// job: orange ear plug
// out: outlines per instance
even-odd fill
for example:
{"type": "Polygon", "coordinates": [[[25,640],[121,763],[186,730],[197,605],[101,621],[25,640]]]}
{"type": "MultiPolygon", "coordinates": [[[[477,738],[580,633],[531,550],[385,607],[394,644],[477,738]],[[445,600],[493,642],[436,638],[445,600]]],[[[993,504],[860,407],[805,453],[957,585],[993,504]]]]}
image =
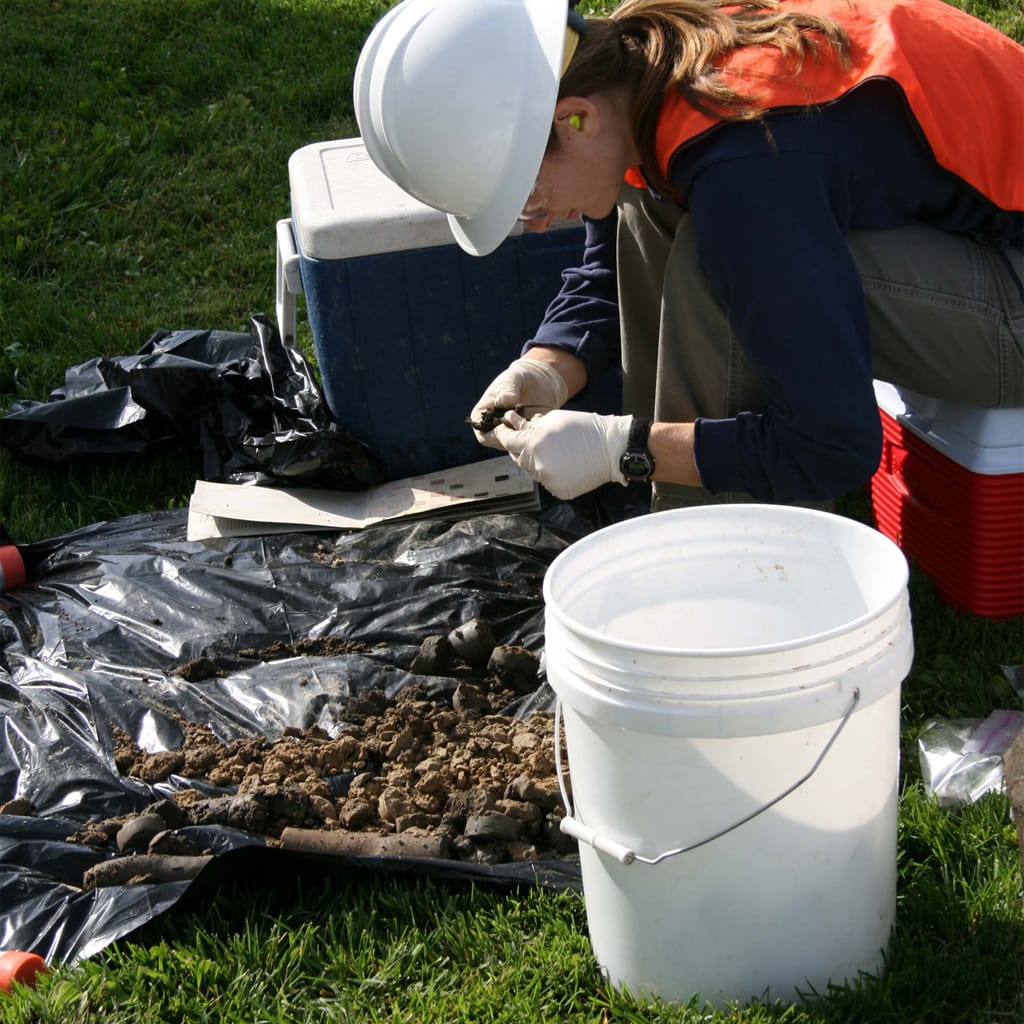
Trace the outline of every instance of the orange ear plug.
{"type": "Polygon", "coordinates": [[[43,958],[36,954],[29,952],[17,950],[10,950],[0,953],[0,991],[10,992],[13,984],[18,983],[30,986],[34,985],[37,974],[46,973],[48,968],[43,958]]]}

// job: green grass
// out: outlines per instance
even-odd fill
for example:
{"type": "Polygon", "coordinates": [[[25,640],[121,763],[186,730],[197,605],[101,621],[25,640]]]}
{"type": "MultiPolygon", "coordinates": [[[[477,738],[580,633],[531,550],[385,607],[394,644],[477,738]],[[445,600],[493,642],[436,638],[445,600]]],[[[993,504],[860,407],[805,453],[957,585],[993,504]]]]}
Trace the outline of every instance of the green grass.
{"type": "MultiPolygon", "coordinates": [[[[245,330],[251,312],[274,310],[275,222],[289,214],[288,156],[309,141],[358,134],[351,109],[351,78],[361,41],[387,5],[381,0],[269,0],[150,2],[143,0],[5,0],[0,21],[0,251],[0,410],[7,411],[15,399],[41,400],[62,383],[64,369],[93,357],[132,354],[158,329],[199,328],[245,330]]],[[[146,507],[162,507],[186,500],[199,467],[198,457],[139,458],[129,468],[145,482],[128,482],[123,463],[72,469],[26,468],[0,452],[0,521],[23,542],[146,507]]]]}
{"type": "Polygon", "coordinates": [[[52,973],[33,991],[18,991],[3,1019],[15,1024],[75,1024],[79,1022],[393,1022],[450,1024],[454,1022],[634,1022],[648,1024],[739,1021],[748,1024],[829,1024],[836,1022],[1015,1022],[1022,1018],[1020,889],[1003,798],[992,795],[956,814],[940,813],[915,789],[902,798],[899,926],[889,973],[883,980],[868,979],[806,1006],[760,1005],[713,1014],[634,999],[611,990],[599,976],[589,952],[582,901],[575,895],[531,891],[514,895],[428,881],[415,884],[395,879],[286,880],[273,889],[227,888],[200,912],[176,911],[90,961],[52,973]]]}
{"type": "MultiPolygon", "coordinates": [[[[992,622],[949,610],[916,570],[911,583],[917,660],[904,688],[898,923],[888,972],[804,1006],[756,1007],[713,1014],[640,1002],[610,990],[592,964],[581,898],[571,894],[491,892],[443,883],[370,877],[303,879],[293,885],[228,887],[189,909],[178,908],[86,962],[55,970],[33,990],[0,999],[0,1019],[18,1024],[92,1022],[510,1022],[824,1024],[875,1022],[910,1024],[1020,1024],[1024,1019],[1024,889],[1006,797],[993,793],[972,806],[942,811],[924,794],[917,762],[917,737],[930,717],[982,717],[994,708],[1020,706],[999,667],[1024,661],[1022,624],[992,622]]],[[[310,141],[355,135],[349,86],[358,48],[386,0],[4,0],[0,22],[0,247],[0,411],[18,399],[41,400],[62,381],[64,368],[91,358],[132,353],[157,329],[200,327],[243,330],[249,313],[274,310],[274,222],[289,213],[288,156],[310,141]]],[[[28,469],[0,450],[0,520],[18,541],[39,540],[79,525],[185,502],[201,465],[196,454],[176,453],[84,468],[28,469]]],[[[1016,0],[962,5],[1023,40],[1024,17],[1016,0]]],[[[864,518],[864,501],[849,500],[843,510],[864,518]]],[[[300,344],[311,350],[300,319],[300,344]]]]}

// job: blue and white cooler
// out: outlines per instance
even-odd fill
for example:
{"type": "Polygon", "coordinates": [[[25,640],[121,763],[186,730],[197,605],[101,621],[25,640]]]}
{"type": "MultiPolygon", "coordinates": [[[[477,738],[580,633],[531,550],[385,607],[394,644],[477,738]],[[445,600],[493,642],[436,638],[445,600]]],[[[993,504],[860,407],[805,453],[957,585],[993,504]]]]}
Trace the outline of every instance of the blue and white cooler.
{"type": "MultiPolygon", "coordinates": [[[[286,344],[295,340],[296,294],[303,293],[325,397],[333,418],[372,448],[383,461],[390,480],[470,463],[497,453],[478,444],[465,418],[491,380],[518,355],[561,285],[561,270],[578,262],[582,252],[583,229],[577,222],[563,222],[544,234],[515,232],[493,253],[483,258],[465,255],[453,240],[445,215],[407,195],[375,167],[359,137],[311,144],[296,151],[289,160],[292,217],[277,223],[277,310],[279,329],[286,344]]],[[[617,396],[606,398],[601,411],[611,411],[617,396]]]]}

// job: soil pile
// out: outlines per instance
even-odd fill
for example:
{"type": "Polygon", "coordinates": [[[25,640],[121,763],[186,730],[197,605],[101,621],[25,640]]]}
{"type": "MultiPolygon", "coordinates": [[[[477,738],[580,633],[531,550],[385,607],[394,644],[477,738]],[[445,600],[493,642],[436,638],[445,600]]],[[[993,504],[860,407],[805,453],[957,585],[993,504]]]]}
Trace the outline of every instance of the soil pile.
{"type": "MultiPolygon", "coordinates": [[[[522,720],[496,711],[537,686],[537,658],[522,648],[495,645],[486,624],[474,619],[443,637],[427,637],[412,666],[415,673],[453,676],[453,687],[438,694],[419,684],[405,686],[391,698],[377,688],[347,700],[343,720],[330,734],[321,727],[285,729],[280,738],[251,737],[223,743],[202,723],[180,722],[184,738],[180,749],[147,754],[119,730],[114,758],[119,772],[154,786],[173,777],[193,783],[137,814],[88,823],[72,840],[101,847],[114,843],[125,856],[89,869],[86,886],[163,880],[195,873],[209,857],[183,829],[191,825],[222,825],[266,837],[269,845],[323,853],[424,856],[487,864],[557,859],[576,853],[576,843],[558,830],[564,810],[555,768],[552,715],[537,712],[522,720]]],[[[212,663],[182,667],[193,679],[217,671],[212,663]]]]}

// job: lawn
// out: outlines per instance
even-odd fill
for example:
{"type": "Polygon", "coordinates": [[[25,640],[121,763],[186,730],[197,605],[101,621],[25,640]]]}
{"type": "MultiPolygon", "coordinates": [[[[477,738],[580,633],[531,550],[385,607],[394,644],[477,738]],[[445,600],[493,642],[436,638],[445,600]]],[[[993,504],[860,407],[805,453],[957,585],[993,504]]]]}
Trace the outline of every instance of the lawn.
{"type": "MultiPolygon", "coordinates": [[[[996,792],[962,808],[942,809],[924,792],[918,760],[917,739],[930,718],[982,718],[994,709],[1021,706],[1001,667],[1024,663],[1021,622],[992,622],[947,608],[915,569],[911,585],[916,657],[903,697],[897,927],[887,972],[800,1005],[759,1005],[715,1014],[635,1000],[604,983],[590,955],[582,899],[571,893],[493,891],[437,881],[364,876],[303,877],[228,885],[199,905],[183,906],[85,962],[55,969],[35,990],[0,999],[0,1020],[16,1022],[434,1022],[658,1022],[1001,1024],[1024,1021],[1024,888],[1007,799],[996,792]]],[[[195,327],[242,331],[251,312],[274,313],[274,223],[289,212],[288,156],[311,141],[356,135],[350,81],[361,41],[389,4],[373,0],[4,0],[0,25],[0,246],[0,412],[19,400],[41,400],[62,383],[65,368],[95,357],[131,354],[157,330],[195,327]]],[[[185,504],[201,465],[196,453],[172,451],[129,462],[55,468],[25,467],[0,450],[0,524],[19,542],[37,541],[89,523],[185,504]]],[[[960,4],[1023,41],[1024,18],[1017,0],[960,4]]],[[[850,495],[842,510],[865,518],[863,498],[850,495]]],[[[300,316],[299,344],[313,357],[308,330],[300,316]]]]}

